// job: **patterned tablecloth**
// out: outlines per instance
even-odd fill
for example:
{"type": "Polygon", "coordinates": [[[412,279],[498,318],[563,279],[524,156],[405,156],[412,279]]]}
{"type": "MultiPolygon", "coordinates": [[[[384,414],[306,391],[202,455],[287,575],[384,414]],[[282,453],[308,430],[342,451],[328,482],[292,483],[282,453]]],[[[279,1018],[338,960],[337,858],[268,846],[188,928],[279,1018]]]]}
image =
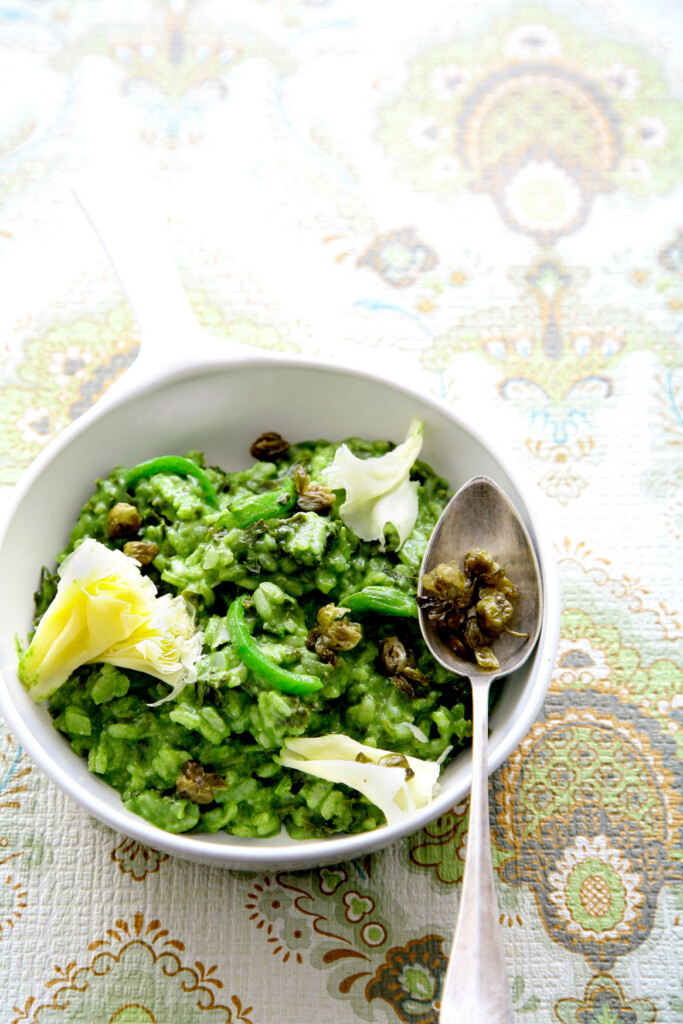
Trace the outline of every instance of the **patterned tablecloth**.
{"type": "MultiPolygon", "coordinates": [[[[466,414],[482,409],[510,443],[555,543],[562,584],[561,642],[544,715],[491,782],[491,822],[504,941],[518,1019],[548,1024],[638,1024],[683,1021],[683,461],[683,15],[679,0],[550,0],[545,4],[424,0],[419,3],[355,0],[151,0],[128,5],[108,0],[8,0],[0,5],[0,280],[0,476],[3,496],[45,444],[98,397],[135,357],[136,329],[117,282],[67,188],[70,176],[103,150],[134,154],[152,173],[198,318],[222,338],[329,359],[352,343],[381,365],[402,351],[414,377],[466,414]]],[[[4,727],[0,730],[0,1023],[31,1024],[350,1024],[358,1021],[435,1023],[463,868],[468,809],[465,803],[384,853],[317,871],[255,874],[213,870],[171,859],[111,831],[74,806],[34,767],[4,727]]]]}

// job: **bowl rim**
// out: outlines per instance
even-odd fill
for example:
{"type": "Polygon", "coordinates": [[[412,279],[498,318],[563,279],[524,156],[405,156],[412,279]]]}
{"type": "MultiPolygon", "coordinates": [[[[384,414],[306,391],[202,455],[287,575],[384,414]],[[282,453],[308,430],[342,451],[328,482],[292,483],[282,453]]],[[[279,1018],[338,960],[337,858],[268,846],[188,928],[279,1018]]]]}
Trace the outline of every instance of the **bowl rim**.
{"type": "MultiPolygon", "coordinates": [[[[17,509],[43,469],[91,425],[122,406],[161,387],[208,372],[255,365],[260,368],[289,366],[321,372],[354,376],[404,394],[435,409],[471,437],[504,469],[523,503],[520,510],[530,526],[543,582],[544,612],[536,648],[528,658],[538,662],[528,697],[497,743],[489,745],[488,772],[492,773],[510,756],[533,725],[546,696],[559,639],[560,598],[556,559],[553,548],[531,507],[526,486],[519,479],[514,467],[477,425],[468,424],[443,398],[420,391],[405,380],[387,377],[372,370],[339,362],[329,363],[289,353],[264,355],[260,349],[255,356],[247,350],[235,356],[234,352],[170,366],[145,377],[125,379],[130,371],[98,402],[68,426],[35,458],[14,487],[0,530],[0,552],[17,509]]],[[[429,804],[393,825],[386,824],[368,832],[307,840],[287,839],[286,846],[266,845],[267,840],[244,840],[237,846],[229,833],[218,833],[216,838],[203,833],[169,833],[121,807],[108,807],[95,792],[69,774],[67,767],[51,756],[28,726],[12,697],[12,689],[21,685],[17,679],[6,680],[0,672],[0,710],[12,732],[43,772],[67,795],[91,815],[122,834],[180,858],[223,867],[261,870],[276,867],[300,868],[342,862],[386,846],[418,830],[452,808],[469,793],[469,781],[463,794],[451,794],[446,785],[429,804]]]]}

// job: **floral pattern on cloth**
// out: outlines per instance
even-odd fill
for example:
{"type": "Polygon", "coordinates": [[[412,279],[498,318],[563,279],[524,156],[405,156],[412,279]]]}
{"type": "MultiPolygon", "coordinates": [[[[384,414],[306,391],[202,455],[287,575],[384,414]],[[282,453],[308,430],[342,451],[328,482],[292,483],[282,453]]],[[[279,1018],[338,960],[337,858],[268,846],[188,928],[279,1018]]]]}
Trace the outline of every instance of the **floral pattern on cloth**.
{"type": "Polygon", "coordinates": [[[648,1024],[656,1019],[656,1007],[648,1000],[636,999],[628,1003],[618,982],[608,974],[594,976],[586,987],[582,1000],[573,998],[562,999],[555,1006],[556,1015],[562,1024],[580,1024],[584,1021],[594,1022],[622,1022],[632,1024],[648,1024]]]}
{"type": "MultiPolygon", "coordinates": [[[[0,513],[10,505],[12,486],[45,447],[125,373],[139,350],[138,328],[101,250],[70,195],[71,176],[94,159],[141,163],[151,175],[168,223],[170,241],[195,315],[219,340],[394,372],[439,398],[506,453],[555,545],[562,591],[561,639],[543,714],[490,781],[494,869],[515,1017],[544,1024],[640,1024],[683,1020],[683,588],[679,571],[683,524],[683,110],[680,11],[676,0],[613,6],[581,1],[388,4],[341,0],[202,0],[121,5],[111,0],[19,0],[6,9],[0,39],[0,192],[3,299],[0,315],[0,513]]],[[[436,1024],[466,856],[468,800],[383,852],[308,871],[226,872],[178,860],[92,820],[47,781],[0,722],[0,1017],[15,1024],[301,1024],[314,1016],[324,1024],[436,1024]]]]}
{"type": "Polygon", "coordinates": [[[168,858],[168,854],[162,853],[132,839],[124,839],[111,851],[111,859],[116,862],[121,872],[125,874],[129,874],[134,881],[142,882],[150,874],[158,872],[161,866],[168,858]]]}
{"type": "Polygon", "coordinates": [[[108,935],[89,944],[89,962],[82,964],[72,961],[65,967],[55,965],[53,975],[47,982],[45,996],[28,998],[22,1008],[16,1007],[12,1024],[32,1024],[63,1020],[63,1010],[68,1009],[71,1020],[107,1020],[113,1024],[158,1024],[172,1020],[177,1024],[189,1024],[197,1019],[196,1011],[207,1014],[200,1019],[219,1024],[252,1024],[252,1007],[244,1006],[237,994],[230,995],[227,1006],[221,999],[224,984],[216,975],[216,965],[206,967],[199,960],[190,965],[184,963],[185,944],[169,935],[158,919],[146,922],[142,913],[137,911],[132,922],[118,918],[107,931],[108,935]],[[131,977],[135,985],[135,997],[131,999],[131,977]]]}
{"type": "Polygon", "coordinates": [[[491,195],[505,224],[546,246],[586,224],[596,196],[618,190],[638,196],[669,192],[677,180],[676,166],[683,154],[680,101],[668,93],[655,63],[638,49],[604,41],[593,45],[573,23],[545,7],[523,7],[498,22],[482,39],[448,41],[425,51],[412,62],[404,95],[384,109],[380,136],[398,171],[420,188],[447,195],[466,187],[491,195]]]}

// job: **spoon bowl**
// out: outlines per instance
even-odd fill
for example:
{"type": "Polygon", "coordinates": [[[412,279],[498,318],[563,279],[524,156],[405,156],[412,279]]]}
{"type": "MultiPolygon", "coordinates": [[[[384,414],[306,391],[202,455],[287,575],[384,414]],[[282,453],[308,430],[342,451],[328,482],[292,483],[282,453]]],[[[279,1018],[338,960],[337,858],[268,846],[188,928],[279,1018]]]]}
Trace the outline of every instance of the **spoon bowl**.
{"type": "MultiPolygon", "coordinates": [[[[456,559],[462,561],[467,553],[480,547],[490,551],[517,588],[518,596],[514,601],[514,631],[528,634],[528,640],[503,632],[495,641],[495,653],[500,665],[495,676],[508,674],[523,664],[532,652],[540,630],[543,597],[540,572],[534,548],[524,524],[515,507],[500,486],[488,477],[478,476],[466,483],[451,500],[440,517],[424,556],[420,572],[421,577],[440,564],[456,559]]],[[[460,657],[449,645],[444,637],[421,609],[419,615],[421,629],[432,654],[447,670],[472,678],[473,674],[482,674],[489,680],[493,677],[490,671],[480,670],[475,662],[460,657]]]]}
{"type": "Polygon", "coordinates": [[[440,1024],[513,1024],[514,1016],[500,931],[498,907],[493,878],[488,801],[488,711],[490,683],[516,669],[531,655],[539,636],[543,612],[543,594],[540,571],[532,541],[513,503],[493,480],[482,476],[473,478],[460,489],[441,515],[423,558],[419,579],[438,565],[455,560],[461,563],[469,552],[480,547],[490,552],[517,589],[511,626],[526,638],[504,632],[491,642],[500,667],[490,671],[458,655],[422,608],[418,609],[421,631],[432,654],[447,670],[469,678],[472,686],[472,776],[466,861],[457,926],[441,998],[440,1024]]]}

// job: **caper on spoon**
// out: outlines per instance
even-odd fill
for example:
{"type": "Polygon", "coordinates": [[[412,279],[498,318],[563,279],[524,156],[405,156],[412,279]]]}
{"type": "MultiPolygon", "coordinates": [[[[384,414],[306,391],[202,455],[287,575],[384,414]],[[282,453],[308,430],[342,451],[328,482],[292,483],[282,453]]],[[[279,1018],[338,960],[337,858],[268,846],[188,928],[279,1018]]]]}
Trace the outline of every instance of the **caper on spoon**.
{"type": "MultiPolygon", "coordinates": [[[[488,803],[488,707],[490,686],[493,680],[518,668],[530,655],[539,636],[543,605],[543,594],[539,568],[531,539],[514,505],[498,485],[487,477],[474,477],[457,492],[440,517],[423,558],[419,580],[442,564],[464,559],[468,553],[480,548],[492,553],[517,591],[510,631],[501,631],[491,645],[498,667],[483,668],[473,656],[471,661],[463,650],[454,650],[447,631],[429,613],[428,602],[419,609],[419,623],[426,643],[435,659],[449,671],[469,678],[472,688],[472,776],[466,861],[457,924],[442,994],[439,1021],[443,1024],[511,1024],[514,1019],[509,980],[507,976],[493,876],[488,803]]],[[[421,581],[419,593],[424,593],[421,581]]]]}

